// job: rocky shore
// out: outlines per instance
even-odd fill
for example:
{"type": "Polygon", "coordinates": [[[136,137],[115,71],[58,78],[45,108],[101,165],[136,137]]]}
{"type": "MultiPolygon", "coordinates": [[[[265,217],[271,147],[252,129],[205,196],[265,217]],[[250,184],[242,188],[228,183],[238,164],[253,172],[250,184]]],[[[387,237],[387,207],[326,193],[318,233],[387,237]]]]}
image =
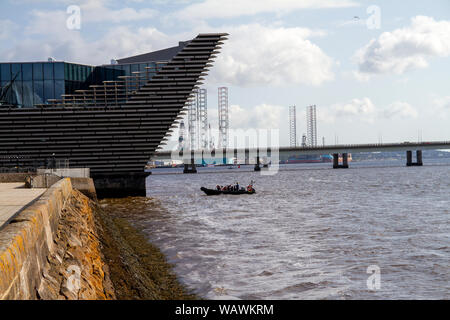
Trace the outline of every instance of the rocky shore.
{"type": "Polygon", "coordinates": [[[141,232],[132,226],[124,219],[116,216],[111,209],[106,212],[95,203],[95,208],[98,233],[102,244],[102,252],[110,269],[110,277],[114,286],[116,299],[128,299],[185,300],[196,299],[195,295],[190,293],[178,281],[172,270],[172,266],[168,264],[165,257],[158,248],[151,244],[147,240],[141,232]]]}
{"type": "MultiPolygon", "coordinates": [[[[51,265],[56,266],[49,271],[57,281],[52,283],[61,283],[60,292],[65,299],[109,299],[134,300],[139,299],[158,300],[195,299],[194,295],[188,293],[186,289],[180,284],[160,250],[148,242],[144,236],[124,219],[116,217],[110,212],[106,212],[99,206],[97,201],[90,199],[75,189],[65,206],[55,242],[68,244],[66,251],[61,250],[60,254],[50,258],[51,265]],[[82,266],[82,270],[80,288],[78,292],[71,292],[66,280],[60,278],[61,270],[66,270],[70,264],[74,265],[74,261],[82,266]],[[60,257],[64,257],[63,263],[59,265],[60,257]]],[[[54,286],[52,295],[42,295],[43,299],[51,299],[62,298],[57,294],[58,286],[54,286]]],[[[48,282],[50,288],[52,282],[48,282]]]]}

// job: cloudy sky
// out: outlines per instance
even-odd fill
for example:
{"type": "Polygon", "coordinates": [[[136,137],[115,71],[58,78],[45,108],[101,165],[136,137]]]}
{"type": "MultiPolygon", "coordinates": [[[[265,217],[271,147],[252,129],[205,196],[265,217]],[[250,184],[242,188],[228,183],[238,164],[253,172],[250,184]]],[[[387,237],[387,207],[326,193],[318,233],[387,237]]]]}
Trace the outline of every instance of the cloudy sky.
{"type": "Polygon", "coordinates": [[[213,127],[217,127],[217,86],[229,86],[231,128],[236,129],[279,129],[280,145],[289,145],[289,129],[288,106],[297,105],[297,135],[306,132],[305,107],[312,104],[317,105],[319,141],[324,137],[326,143],[360,143],[405,141],[430,140],[450,140],[450,87],[449,82],[450,60],[450,0],[419,1],[307,0],[111,0],[0,0],[0,61],[41,61],[51,57],[62,60],[92,64],[108,63],[112,58],[119,58],[176,45],[181,40],[191,39],[199,33],[212,32],[228,32],[230,36],[208,77],[205,86],[208,90],[209,118],[213,127]],[[66,24],[71,15],[66,12],[72,4],[81,8],[81,29],[69,29],[66,24]]]}

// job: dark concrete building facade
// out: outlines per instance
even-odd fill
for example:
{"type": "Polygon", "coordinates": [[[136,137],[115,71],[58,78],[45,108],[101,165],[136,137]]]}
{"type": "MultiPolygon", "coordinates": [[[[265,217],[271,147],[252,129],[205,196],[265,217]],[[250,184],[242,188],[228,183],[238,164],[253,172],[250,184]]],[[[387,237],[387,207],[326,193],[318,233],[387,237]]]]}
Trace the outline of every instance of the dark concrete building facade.
{"type": "Polygon", "coordinates": [[[178,119],[194,89],[199,86],[227,34],[201,34],[189,41],[180,42],[179,46],[155,52],[117,60],[115,64],[94,67],[62,62],[16,63],[0,63],[0,72],[0,168],[8,170],[20,170],[52,166],[58,161],[66,161],[72,167],[89,167],[100,196],[145,195],[145,174],[144,167],[155,150],[162,145],[178,119]]]}

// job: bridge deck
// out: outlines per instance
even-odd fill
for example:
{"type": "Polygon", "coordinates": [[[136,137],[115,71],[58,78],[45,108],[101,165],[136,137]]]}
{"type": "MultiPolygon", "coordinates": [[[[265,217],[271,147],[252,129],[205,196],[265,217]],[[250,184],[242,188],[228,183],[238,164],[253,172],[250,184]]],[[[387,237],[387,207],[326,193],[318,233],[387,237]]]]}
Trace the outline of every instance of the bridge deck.
{"type": "Polygon", "coordinates": [[[321,154],[344,153],[371,152],[386,151],[384,152],[395,151],[424,150],[437,149],[450,149],[450,141],[434,141],[428,142],[413,143],[409,142],[397,143],[371,144],[333,145],[310,147],[290,147],[268,148],[237,148],[217,149],[204,151],[200,150],[191,151],[186,149],[183,153],[167,151],[157,152],[151,157],[152,160],[167,159],[177,159],[190,158],[191,154],[196,158],[202,158],[202,152],[204,157],[226,155],[227,157],[231,156],[242,155],[248,153],[250,157],[256,156],[259,152],[261,156],[269,155],[275,152],[278,154],[295,154],[302,155],[321,154]]]}

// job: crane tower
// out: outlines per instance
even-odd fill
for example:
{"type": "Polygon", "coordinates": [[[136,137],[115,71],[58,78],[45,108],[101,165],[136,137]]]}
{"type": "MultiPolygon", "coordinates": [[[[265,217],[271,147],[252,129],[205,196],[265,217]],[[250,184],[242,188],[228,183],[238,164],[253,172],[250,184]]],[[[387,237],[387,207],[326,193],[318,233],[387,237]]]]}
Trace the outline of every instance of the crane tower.
{"type": "Polygon", "coordinates": [[[316,105],[312,105],[307,107],[307,133],[308,145],[312,147],[318,146],[317,145],[317,124],[316,109],[316,105]]]}
{"type": "Polygon", "coordinates": [[[228,145],[228,135],[229,125],[228,102],[228,87],[218,87],[218,102],[219,124],[219,148],[226,148],[228,145]]]}
{"type": "Polygon", "coordinates": [[[184,121],[182,121],[180,122],[179,133],[178,146],[178,150],[182,151],[184,149],[185,143],[185,128],[184,121]]]}
{"type": "Polygon", "coordinates": [[[202,149],[208,149],[208,125],[207,102],[207,90],[202,88],[198,90],[197,95],[197,109],[198,137],[199,141],[198,146],[202,149]]]}
{"type": "Polygon", "coordinates": [[[190,145],[190,150],[200,149],[204,149],[208,147],[208,137],[207,139],[208,131],[207,102],[207,90],[202,88],[200,89],[194,89],[191,99],[188,103],[188,117],[190,145]]]}
{"type": "Polygon", "coordinates": [[[196,91],[193,92],[193,96],[188,102],[188,125],[189,145],[189,149],[191,150],[195,150],[197,146],[196,144],[197,138],[196,139],[197,127],[196,129],[197,123],[197,104],[196,91]]]}
{"type": "Polygon", "coordinates": [[[290,106],[289,109],[290,130],[290,146],[292,147],[296,147],[297,145],[296,125],[296,106],[290,106]]]}

